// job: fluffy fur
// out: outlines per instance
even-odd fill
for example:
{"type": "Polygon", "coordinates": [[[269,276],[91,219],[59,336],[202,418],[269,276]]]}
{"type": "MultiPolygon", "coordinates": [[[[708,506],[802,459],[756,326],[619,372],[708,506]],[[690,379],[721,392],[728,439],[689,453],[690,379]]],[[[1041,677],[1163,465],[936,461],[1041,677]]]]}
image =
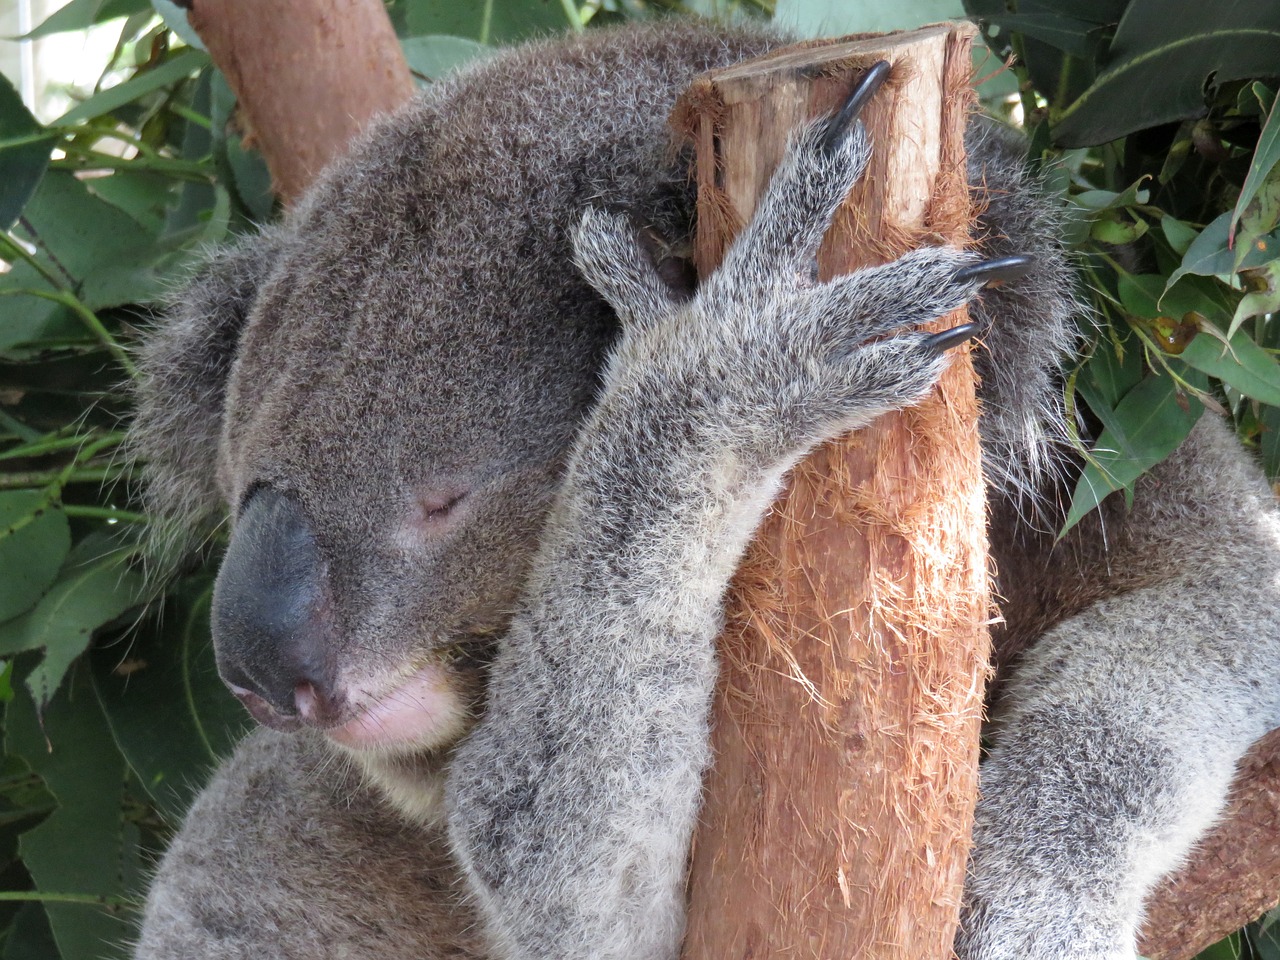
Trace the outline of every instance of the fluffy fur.
{"type": "MultiPolygon", "coordinates": [[[[285,497],[304,519],[319,560],[310,573],[324,599],[303,620],[321,632],[316,682],[335,692],[333,715],[310,723],[285,699],[262,709],[274,724],[334,728],[427,668],[450,678],[450,717],[471,715],[475,726],[455,745],[456,725],[408,747],[338,749],[316,731],[254,733],[201,796],[155,878],[138,958],[562,958],[648,960],[675,956],[682,927],[682,874],[707,754],[706,723],[723,586],[785,471],[809,445],[921,396],[945,363],[912,328],[975,296],[955,272],[975,255],[934,247],[821,286],[805,281],[815,242],[870,149],[857,134],[824,153],[813,130],[797,135],[760,211],[719,272],[689,298],[667,289],[635,235],[653,230],[677,249],[690,231],[692,189],[664,125],[674,99],[696,73],[768,50],[776,36],[679,24],[597,33],[519,48],[439,85],[379,126],[327,173],[281,228],[214,259],[146,349],[135,445],[151,464],[153,505],[180,523],[216,516],[222,502],[255,525],[254,496],[285,497]]],[[[1053,448],[1057,360],[1072,344],[1074,299],[1052,212],[1000,135],[980,127],[971,139],[972,178],[983,196],[982,256],[1031,253],[1035,274],[975,301],[985,332],[983,436],[992,488],[992,536],[1008,623],[998,641],[1003,658],[1022,661],[1004,688],[1005,715],[987,763],[959,954],[965,960],[1131,960],[1142,897],[1216,815],[1237,757],[1275,721],[1280,627],[1280,525],[1267,488],[1222,424],[1205,419],[1177,456],[1143,480],[1131,513],[1114,504],[1063,542],[1018,525],[1018,505],[1053,448]]],[[[258,656],[253,631],[215,638],[224,671],[258,656]]],[[[233,554],[251,538],[243,526],[233,533],[233,554]]]]}

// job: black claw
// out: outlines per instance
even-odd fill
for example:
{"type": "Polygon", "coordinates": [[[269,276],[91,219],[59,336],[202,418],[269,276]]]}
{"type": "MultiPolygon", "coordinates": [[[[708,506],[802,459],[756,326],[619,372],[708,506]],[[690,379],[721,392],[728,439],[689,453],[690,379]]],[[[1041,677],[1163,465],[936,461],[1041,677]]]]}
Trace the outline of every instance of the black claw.
{"type": "Polygon", "coordinates": [[[939,354],[965,343],[977,336],[979,332],[978,324],[972,323],[966,323],[928,337],[924,342],[924,347],[939,354]]]}
{"type": "Polygon", "coordinates": [[[962,268],[954,274],[954,280],[959,283],[965,283],[977,280],[984,284],[1021,278],[1029,273],[1033,261],[1031,257],[1023,255],[1017,255],[986,261],[962,268]]]}
{"type": "Polygon", "coordinates": [[[828,121],[822,137],[821,146],[826,153],[832,153],[840,144],[865,105],[884,83],[891,71],[891,65],[886,61],[878,61],[867,70],[854,87],[844,104],[828,121]]]}

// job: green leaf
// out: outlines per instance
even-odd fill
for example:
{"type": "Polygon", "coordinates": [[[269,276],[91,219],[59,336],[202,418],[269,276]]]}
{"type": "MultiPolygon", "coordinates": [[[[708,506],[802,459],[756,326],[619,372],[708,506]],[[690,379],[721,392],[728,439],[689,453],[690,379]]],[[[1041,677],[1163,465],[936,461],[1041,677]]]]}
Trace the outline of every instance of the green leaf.
{"type": "Polygon", "coordinates": [[[39,703],[46,703],[52,698],[70,665],[87,647],[96,629],[114,620],[141,602],[146,593],[142,576],[128,568],[127,563],[135,551],[129,547],[118,547],[101,553],[101,543],[81,544],[67,559],[50,589],[31,610],[19,617],[0,625],[0,654],[6,655],[43,648],[46,656],[27,676],[28,687],[39,703]]]}
{"type": "MultiPolygon", "coordinates": [[[[127,863],[134,855],[121,828],[121,798],[126,766],[115,746],[86,677],[78,677],[40,711],[21,685],[6,714],[6,751],[24,757],[54,795],[59,806],[43,823],[21,836],[20,854],[38,889],[44,892],[87,894],[109,898],[134,894],[121,882],[127,863]]],[[[62,958],[122,958],[125,943],[133,931],[123,915],[90,905],[49,903],[45,906],[62,958]]]]}
{"type": "Polygon", "coordinates": [[[132,15],[146,9],[149,5],[148,0],[73,0],[52,14],[30,32],[17,39],[34,39],[63,32],[84,30],[96,24],[132,15]]]}
{"type": "Polygon", "coordinates": [[[888,4],[871,0],[776,0],[774,21],[794,35],[802,37],[829,37],[858,32],[883,32],[914,28],[927,23],[953,19],[963,19],[965,15],[961,0],[915,0],[911,3],[888,4]]]}
{"type": "Polygon", "coordinates": [[[0,231],[6,230],[12,225],[35,190],[48,166],[53,135],[42,139],[44,129],[27,110],[18,92],[6,77],[0,74],[0,142],[11,142],[10,146],[0,147],[0,231]]]}
{"type": "Polygon", "coordinates": [[[1252,202],[1265,181],[1280,162],[1280,107],[1273,103],[1255,149],[1248,173],[1232,213],[1231,228],[1233,232],[1250,201],[1252,202]]]}
{"type": "Polygon", "coordinates": [[[491,48],[475,41],[453,36],[434,35],[407,38],[401,42],[406,59],[411,69],[431,80],[438,79],[454,69],[491,52],[491,48]]]}
{"type": "Polygon", "coordinates": [[[1234,79],[1275,76],[1280,58],[1280,5],[1271,0],[1236,0],[1224,3],[1207,3],[1202,0],[1131,0],[1110,45],[1109,62],[1093,84],[1060,114],[1053,130],[1057,142],[1069,146],[1102,144],[1139,130],[1178,120],[1201,116],[1205,111],[1205,89],[1210,77],[1216,85],[1234,79]]]}
{"type": "Polygon", "coordinates": [[[1203,411],[1203,405],[1193,397],[1180,396],[1171,377],[1151,374],[1127,393],[1106,419],[1110,423],[1090,451],[1089,459],[1074,491],[1070,508],[1062,533],[1067,531],[1098,506],[1107,495],[1118,490],[1130,490],[1141,475],[1170,455],[1189,433],[1203,411]]]}
{"type": "Polygon", "coordinates": [[[1259,240],[1261,246],[1246,253],[1237,264],[1237,256],[1229,246],[1229,234],[1232,212],[1222,214],[1205,227],[1187,249],[1180,266],[1169,278],[1167,286],[1171,287],[1187,274],[1210,276],[1219,275],[1230,275],[1238,269],[1246,269],[1262,265],[1272,258],[1267,248],[1276,249],[1275,244],[1280,243],[1280,231],[1274,231],[1259,240]]]}
{"type": "Polygon", "coordinates": [[[168,86],[199,71],[209,63],[208,55],[201,50],[187,49],[178,53],[162,65],[138,74],[124,82],[93,95],[50,125],[54,127],[66,127],[106,114],[147,94],[168,86]]]}
{"type": "Polygon", "coordinates": [[[49,502],[48,496],[41,491],[17,490],[0,492],[0,568],[4,573],[0,580],[0,621],[9,620],[31,609],[55,580],[70,548],[70,530],[65,514],[49,502]]]}
{"type": "Polygon", "coordinates": [[[171,0],[151,0],[151,5],[164,21],[165,25],[187,45],[203,51],[205,47],[201,39],[189,23],[186,10],[171,0]]]}
{"type": "Polygon", "coordinates": [[[1184,255],[1192,242],[1199,235],[1195,228],[1186,223],[1166,213],[1161,220],[1161,229],[1173,252],[1179,255],[1184,255]]]}
{"type": "Polygon", "coordinates": [[[215,764],[228,754],[252,722],[218,677],[209,629],[209,610],[213,585],[212,573],[190,579],[169,598],[161,615],[153,618],[135,636],[127,651],[99,646],[91,652],[94,685],[115,740],[136,775],[172,826],[176,827],[215,764]],[[157,715],[165,718],[164,724],[156,724],[157,715]]]}
{"type": "Polygon", "coordinates": [[[37,902],[28,902],[20,908],[4,942],[3,960],[57,960],[58,951],[44,906],[37,902]]]}
{"type": "Polygon", "coordinates": [[[1222,381],[1243,394],[1266,404],[1280,407],[1280,365],[1274,356],[1260,347],[1243,331],[1231,337],[1229,347],[1214,336],[1203,333],[1194,337],[1180,355],[1182,361],[1199,370],[1222,381]]]}
{"type": "Polygon", "coordinates": [[[447,0],[406,0],[405,17],[408,36],[418,36],[444,34],[475,40],[483,44],[502,44],[549,33],[563,31],[567,24],[564,8],[560,0],[483,0],[479,2],[461,4],[447,0]]]}
{"type": "Polygon", "coordinates": [[[988,20],[1004,29],[1034,38],[1054,48],[1082,58],[1092,58],[1096,53],[1101,41],[1103,26],[1056,12],[1040,12],[1036,13],[1012,13],[996,15],[988,20]]]}
{"type": "Polygon", "coordinates": [[[125,168],[106,176],[89,178],[83,181],[91,194],[119,209],[150,233],[157,234],[164,228],[166,208],[173,196],[174,182],[169,178],[143,170],[133,170],[125,168]]]}

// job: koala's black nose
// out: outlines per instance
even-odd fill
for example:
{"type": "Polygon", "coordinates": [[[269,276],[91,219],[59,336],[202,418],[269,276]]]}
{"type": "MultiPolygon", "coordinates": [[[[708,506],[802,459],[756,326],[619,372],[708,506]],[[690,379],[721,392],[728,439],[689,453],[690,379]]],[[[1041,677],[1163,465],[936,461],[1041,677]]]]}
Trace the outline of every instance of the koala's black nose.
{"type": "Polygon", "coordinates": [[[332,650],[332,627],[325,613],[326,571],[310,522],[296,499],[266,488],[253,495],[238,520],[214,589],[211,616],[216,657],[222,678],[259,722],[282,729],[296,728],[301,721],[322,726],[337,720],[344,699],[336,689],[332,650]]]}

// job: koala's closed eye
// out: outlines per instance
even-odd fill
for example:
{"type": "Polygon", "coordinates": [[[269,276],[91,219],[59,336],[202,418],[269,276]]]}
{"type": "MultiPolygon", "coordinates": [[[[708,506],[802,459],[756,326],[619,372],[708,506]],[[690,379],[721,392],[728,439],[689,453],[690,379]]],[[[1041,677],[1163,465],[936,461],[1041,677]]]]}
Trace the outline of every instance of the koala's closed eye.
{"type": "Polygon", "coordinates": [[[447,530],[467,503],[471,493],[470,489],[459,487],[438,488],[418,492],[413,499],[408,523],[412,529],[428,536],[438,536],[447,530]]]}

